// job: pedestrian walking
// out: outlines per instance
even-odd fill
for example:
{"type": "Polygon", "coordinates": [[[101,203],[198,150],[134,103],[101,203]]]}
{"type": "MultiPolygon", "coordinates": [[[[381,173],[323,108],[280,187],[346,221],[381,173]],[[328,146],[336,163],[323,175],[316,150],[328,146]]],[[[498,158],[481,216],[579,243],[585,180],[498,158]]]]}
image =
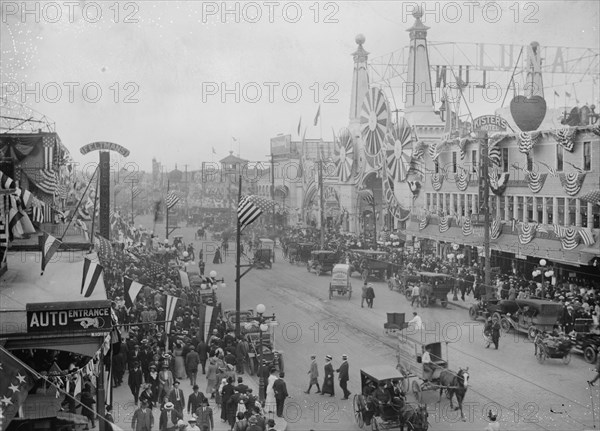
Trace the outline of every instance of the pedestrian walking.
{"type": "Polygon", "coordinates": [[[180,412],[183,417],[183,412],[185,408],[185,397],[183,392],[180,388],[180,382],[176,380],[173,384],[173,388],[168,396],[169,401],[174,405],[174,409],[179,412],[180,412]]]}
{"type": "Polygon", "coordinates": [[[93,406],[96,402],[91,394],[90,387],[86,385],[81,394],[81,399],[80,401],[83,407],[81,412],[82,416],[88,418],[91,423],[91,428],[95,428],[95,419],[96,415],[95,410],[93,406]]]}
{"type": "Polygon", "coordinates": [[[196,412],[197,425],[202,429],[206,428],[210,431],[212,431],[214,427],[213,411],[208,405],[208,400],[205,398],[202,402],[200,408],[196,412]]]}
{"type": "Polygon", "coordinates": [[[135,431],[151,431],[154,424],[154,418],[151,410],[148,406],[148,402],[145,400],[141,400],[141,406],[133,413],[131,428],[135,431]]]}
{"type": "Polygon", "coordinates": [[[285,399],[289,397],[288,391],[287,390],[287,386],[284,380],[285,374],[284,372],[280,372],[279,377],[273,384],[273,389],[275,394],[276,406],[276,415],[279,417],[283,417],[283,414],[285,399]]]}
{"type": "Polygon", "coordinates": [[[330,355],[326,355],[326,363],[324,367],[324,380],[322,385],[321,394],[329,394],[332,398],[334,395],[334,383],[333,374],[334,370],[332,364],[331,365],[332,358],[330,355]]]}
{"type": "Polygon", "coordinates": [[[371,284],[370,282],[367,287],[366,295],[367,295],[366,299],[368,308],[373,308],[373,301],[375,297],[375,295],[372,282],[371,284]]]}
{"type": "Polygon", "coordinates": [[[130,369],[128,379],[128,385],[134,398],[134,405],[137,406],[139,397],[140,389],[143,382],[143,374],[140,368],[140,363],[136,361],[133,365],[132,369],[130,369]]]}
{"type": "Polygon", "coordinates": [[[206,398],[202,392],[199,392],[199,387],[197,384],[193,386],[193,392],[189,395],[187,405],[187,410],[188,414],[195,413],[197,409],[201,406],[202,401],[206,398]]]}
{"type": "Polygon", "coordinates": [[[215,252],[213,260],[213,264],[220,264],[222,263],[221,252],[220,247],[217,247],[215,251],[215,252]]]}
{"type": "Polygon", "coordinates": [[[160,415],[159,420],[159,431],[176,431],[178,428],[177,424],[179,420],[183,419],[182,415],[174,406],[172,402],[167,402],[164,407],[160,415]]]}
{"type": "MultiPolygon", "coordinates": [[[[204,276],[205,268],[205,262],[203,261],[201,256],[200,255],[199,267],[199,271],[201,276],[204,276]]],[[[202,251],[199,252],[202,253],[202,251]]]]}
{"type": "Polygon", "coordinates": [[[321,389],[318,380],[319,374],[318,369],[318,365],[316,359],[316,355],[312,354],[311,357],[311,361],[310,368],[307,374],[309,374],[309,386],[307,391],[305,391],[306,394],[310,394],[310,391],[313,385],[316,385],[317,389],[317,393],[321,393],[321,389]]]}
{"type": "Polygon", "coordinates": [[[340,387],[342,390],[344,395],[342,400],[348,400],[349,396],[351,393],[347,388],[349,377],[349,365],[347,361],[348,357],[344,354],[342,357],[342,362],[339,368],[335,371],[339,373],[338,379],[339,377],[340,387]]]}
{"type": "MultiPolygon", "coordinates": [[[[362,287],[361,304],[361,308],[364,308],[364,302],[366,301],[367,297],[367,291],[368,285],[366,281],[365,281],[362,287]]],[[[368,302],[367,303],[368,305],[368,302]]]]}
{"type": "Polygon", "coordinates": [[[414,306],[414,302],[417,301],[417,307],[419,307],[420,301],[420,288],[418,284],[415,284],[412,289],[411,296],[411,306],[414,306]]]}
{"type": "Polygon", "coordinates": [[[185,427],[185,431],[201,431],[201,429],[197,426],[197,422],[196,418],[192,417],[192,418],[188,420],[188,425],[186,429],[185,427]]]}
{"type": "Polygon", "coordinates": [[[498,348],[499,344],[500,332],[501,328],[500,321],[496,320],[497,321],[493,322],[492,329],[492,341],[494,344],[496,351],[498,348]]]}
{"type": "Polygon", "coordinates": [[[493,322],[491,317],[488,317],[485,324],[484,331],[484,335],[486,339],[486,348],[489,348],[492,342],[493,342],[492,335],[493,322]]]}
{"type": "Polygon", "coordinates": [[[195,350],[194,346],[190,346],[190,350],[187,354],[185,358],[185,364],[186,372],[190,381],[190,385],[192,386],[196,385],[196,381],[197,377],[198,367],[200,363],[200,358],[198,354],[195,350]]]}

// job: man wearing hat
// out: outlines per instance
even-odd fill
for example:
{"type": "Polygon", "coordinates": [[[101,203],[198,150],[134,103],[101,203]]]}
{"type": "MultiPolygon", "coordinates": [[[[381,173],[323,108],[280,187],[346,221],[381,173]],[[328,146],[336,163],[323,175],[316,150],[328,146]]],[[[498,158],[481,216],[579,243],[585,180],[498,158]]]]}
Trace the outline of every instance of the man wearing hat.
{"type": "Polygon", "coordinates": [[[160,415],[159,424],[159,431],[177,431],[177,424],[179,420],[183,419],[182,414],[176,409],[174,407],[173,403],[167,402],[164,406],[164,408],[160,415]]]}
{"type": "Polygon", "coordinates": [[[375,297],[375,295],[372,282],[371,284],[370,282],[367,287],[366,293],[366,297],[367,303],[368,308],[373,308],[373,301],[375,297]]]}
{"type": "Polygon", "coordinates": [[[348,357],[344,354],[342,357],[342,363],[338,369],[335,371],[339,373],[338,377],[340,382],[340,386],[343,391],[344,396],[341,400],[348,400],[350,393],[347,388],[347,384],[349,379],[349,365],[347,361],[348,357]]]}
{"type": "Polygon", "coordinates": [[[180,388],[180,382],[176,380],[173,383],[173,388],[170,392],[168,396],[170,402],[174,405],[174,409],[183,414],[185,407],[185,399],[183,391],[180,388]]]}
{"type": "Polygon", "coordinates": [[[141,400],[141,406],[133,413],[131,428],[135,431],[151,431],[154,423],[154,418],[151,409],[148,404],[147,400],[141,400]]]}
{"type": "Polygon", "coordinates": [[[213,413],[211,408],[208,405],[208,401],[206,398],[201,401],[201,407],[197,409],[195,414],[197,419],[197,424],[200,429],[207,427],[209,431],[212,431],[214,427],[213,413]]]}
{"type": "Polygon", "coordinates": [[[187,425],[186,431],[200,431],[200,429],[197,425],[197,421],[196,418],[192,418],[188,420],[188,427],[187,425]]]}
{"type": "Polygon", "coordinates": [[[197,373],[200,362],[200,358],[198,354],[195,350],[194,346],[189,346],[189,352],[185,357],[185,366],[188,376],[190,380],[190,385],[192,386],[196,385],[197,373]]]}
{"type": "Polygon", "coordinates": [[[329,394],[332,398],[334,395],[334,381],[333,376],[334,370],[332,364],[331,365],[332,358],[329,354],[325,356],[326,363],[324,367],[324,379],[321,391],[321,394],[329,394]]]}
{"type": "Polygon", "coordinates": [[[310,394],[310,391],[314,383],[315,386],[316,384],[317,390],[316,394],[317,393],[321,393],[321,391],[318,380],[319,375],[318,370],[318,365],[316,359],[316,355],[312,354],[314,355],[311,355],[311,363],[310,368],[308,372],[309,376],[309,386],[307,391],[305,391],[306,394],[310,394]]]}
{"type": "Polygon", "coordinates": [[[138,399],[141,386],[143,382],[143,376],[142,372],[140,368],[140,362],[136,361],[132,363],[132,367],[129,372],[128,381],[128,385],[134,397],[134,403],[137,407],[138,403],[138,399]]]}
{"type": "Polygon", "coordinates": [[[193,386],[193,392],[189,395],[187,405],[187,410],[188,414],[194,413],[201,405],[202,400],[206,398],[203,393],[199,391],[199,387],[197,384],[193,386]]]}
{"type": "MultiPolygon", "coordinates": [[[[364,308],[364,303],[367,298],[367,291],[368,285],[366,281],[365,281],[362,287],[361,302],[361,308],[364,308]]],[[[367,303],[368,305],[368,302],[367,303]]]]}

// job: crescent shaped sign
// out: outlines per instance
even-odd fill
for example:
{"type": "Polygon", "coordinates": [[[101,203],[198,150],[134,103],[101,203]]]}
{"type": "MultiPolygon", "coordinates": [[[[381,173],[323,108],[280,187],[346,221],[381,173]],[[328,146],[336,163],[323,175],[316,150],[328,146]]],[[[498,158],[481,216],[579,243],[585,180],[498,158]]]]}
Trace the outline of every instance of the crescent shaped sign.
{"type": "Polygon", "coordinates": [[[124,157],[127,157],[130,153],[130,151],[124,147],[116,143],[100,141],[101,142],[93,142],[82,147],[80,149],[81,154],[85,155],[93,151],[114,151],[120,154],[124,157]]]}

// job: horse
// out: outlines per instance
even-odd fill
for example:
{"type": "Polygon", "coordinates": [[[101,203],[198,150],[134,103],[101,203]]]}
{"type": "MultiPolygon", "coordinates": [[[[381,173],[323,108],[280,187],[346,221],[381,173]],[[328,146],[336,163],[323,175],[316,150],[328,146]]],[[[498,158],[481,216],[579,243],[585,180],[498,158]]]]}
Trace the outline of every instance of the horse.
{"type": "Polygon", "coordinates": [[[428,419],[428,415],[427,406],[424,404],[419,404],[418,407],[408,404],[406,404],[402,410],[402,414],[400,422],[400,431],[404,431],[404,425],[406,424],[408,430],[413,431],[427,431],[429,426],[428,419]]]}
{"type": "Polygon", "coordinates": [[[461,418],[464,422],[465,420],[462,408],[462,403],[468,388],[469,377],[468,368],[462,369],[462,368],[456,373],[446,369],[441,372],[439,380],[441,388],[440,389],[440,402],[444,388],[447,392],[447,396],[450,400],[450,407],[453,408],[452,397],[456,395],[458,406],[454,410],[460,410],[461,414],[461,418]]]}

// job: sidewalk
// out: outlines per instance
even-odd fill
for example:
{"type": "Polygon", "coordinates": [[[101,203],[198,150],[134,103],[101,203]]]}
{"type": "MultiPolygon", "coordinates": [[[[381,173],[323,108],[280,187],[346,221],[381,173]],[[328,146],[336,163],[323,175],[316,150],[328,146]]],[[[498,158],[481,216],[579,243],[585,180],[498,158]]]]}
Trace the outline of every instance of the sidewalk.
{"type": "Polygon", "coordinates": [[[474,298],[472,293],[465,295],[465,301],[462,300],[459,292],[458,296],[458,300],[453,300],[454,296],[452,292],[448,292],[448,303],[453,306],[467,310],[473,305],[477,302],[474,298]]]}

